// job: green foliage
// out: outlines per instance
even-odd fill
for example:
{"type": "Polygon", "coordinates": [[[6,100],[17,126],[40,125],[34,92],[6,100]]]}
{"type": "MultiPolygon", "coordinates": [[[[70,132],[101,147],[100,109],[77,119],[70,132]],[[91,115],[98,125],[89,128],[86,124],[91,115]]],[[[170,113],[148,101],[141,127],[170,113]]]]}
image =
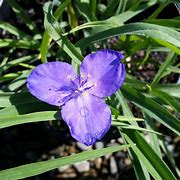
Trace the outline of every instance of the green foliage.
{"type": "Polygon", "coordinates": [[[169,135],[163,133],[163,131],[157,127],[157,122],[174,136],[179,136],[180,132],[179,114],[180,106],[180,84],[170,83],[172,82],[164,83],[163,79],[167,77],[172,73],[179,76],[180,72],[177,61],[177,55],[180,55],[180,25],[179,17],[168,19],[159,19],[158,15],[169,5],[170,1],[162,1],[158,0],[146,1],[119,1],[113,0],[103,4],[104,1],[90,0],[73,1],[69,0],[48,2],[44,4],[43,8],[44,14],[44,30],[40,29],[16,0],[6,0],[20,21],[27,28],[23,29],[4,21],[0,21],[0,28],[8,34],[8,36],[0,40],[0,47],[4,53],[3,58],[0,64],[0,83],[2,84],[0,94],[0,129],[22,124],[27,123],[33,123],[42,121],[59,121],[61,118],[57,108],[41,102],[29,94],[25,85],[27,77],[33,68],[38,64],[47,62],[50,57],[62,61],[70,60],[71,64],[77,69],[88,49],[92,52],[99,48],[111,48],[124,52],[125,57],[123,61],[126,65],[127,69],[127,73],[126,80],[121,90],[116,93],[114,98],[109,98],[107,102],[111,108],[112,114],[112,125],[117,128],[124,141],[125,145],[119,146],[114,146],[106,148],[79,153],[72,156],[62,157],[50,161],[38,162],[0,171],[0,179],[17,179],[30,177],[65,165],[72,164],[101,156],[127,148],[130,159],[131,158],[137,179],[141,180],[144,179],[150,180],[151,176],[155,179],[164,179],[171,180],[176,179],[180,174],[172,154],[168,150],[165,144],[164,136],[169,135]],[[148,65],[151,62],[157,71],[151,81],[139,80],[135,77],[136,73],[139,69],[148,65]],[[137,16],[141,15],[155,5],[159,7],[147,17],[136,20],[137,16]],[[155,52],[165,55],[162,62],[154,60],[149,56],[155,52]],[[129,102],[139,109],[142,118],[135,118],[129,102]],[[132,59],[141,51],[145,52],[144,58],[132,59]],[[116,43],[110,45],[107,43],[116,37],[116,43]],[[26,52],[17,57],[12,55],[18,52],[26,52]],[[170,161],[165,163],[163,153],[170,161]],[[142,122],[146,125],[142,128],[138,122],[142,122]],[[144,133],[151,141],[147,142],[144,133]]]}
{"type": "MultiPolygon", "coordinates": [[[[111,153],[125,149],[130,147],[130,145],[124,145],[120,146],[114,146],[106,148],[98,149],[90,151],[83,152],[78,154],[60,158],[54,160],[50,160],[45,162],[39,162],[13,168],[7,170],[1,171],[1,178],[5,180],[7,179],[10,180],[16,179],[20,179],[36,175],[41,173],[46,172],[59,167],[67,165],[76,163],[82,161],[88,160],[105,155],[111,153]]],[[[134,146],[133,143],[132,146],[134,146]]]]}

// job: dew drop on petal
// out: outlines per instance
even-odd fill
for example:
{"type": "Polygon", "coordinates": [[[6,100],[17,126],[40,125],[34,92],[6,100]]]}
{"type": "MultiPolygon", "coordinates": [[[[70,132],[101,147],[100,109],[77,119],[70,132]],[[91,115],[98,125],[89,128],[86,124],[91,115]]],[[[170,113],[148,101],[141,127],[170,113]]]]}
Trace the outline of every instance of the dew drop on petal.
{"type": "Polygon", "coordinates": [[[81,107],[80,112],[81,116],[83,117],[87,117],[88,115],[88,109],[85,107],[81,107]]]}

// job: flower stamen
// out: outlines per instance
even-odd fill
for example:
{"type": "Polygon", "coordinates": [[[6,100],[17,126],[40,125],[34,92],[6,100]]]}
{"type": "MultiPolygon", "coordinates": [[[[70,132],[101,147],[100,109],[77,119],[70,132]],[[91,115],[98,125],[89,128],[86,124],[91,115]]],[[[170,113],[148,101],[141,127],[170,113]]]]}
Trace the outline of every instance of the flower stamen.
{"type": "Polygon", "coordinates": [[[82,78],[84,78],[85,76],[82,72],[80,76],[82,78]]]}
{"type": "Polygon", "coordinates": [[[67,78],[70,80],[71,80],[72,76],[70,75],[69,74],[67,78]]]}

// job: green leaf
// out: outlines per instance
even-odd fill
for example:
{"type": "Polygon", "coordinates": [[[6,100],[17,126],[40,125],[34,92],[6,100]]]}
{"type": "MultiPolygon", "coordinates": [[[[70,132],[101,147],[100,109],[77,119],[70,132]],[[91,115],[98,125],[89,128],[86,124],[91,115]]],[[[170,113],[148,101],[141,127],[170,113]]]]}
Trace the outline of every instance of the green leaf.
{"type": "MultiPolygon", "coordinates": [[[[57,113],[57,111],[51,111],[57,109],[57,107],[51,106],[45,103],[41,102],[28,102],[26,103],[21,104],[14,106],[10,106],[1,110],[0,111],[0,128],[3,128],[15,125],[33,122],[37,122],[51,120],[58,120],[60,117],[60,113],[57,113]],[[43,112],[38,112],[38,111],[42,111],[43,112]]],[[[113,124],[124,125],[123,127],[126,128],[133,128],[135,127],[128,126],[124,126],[128,124],[124,124],[116,121],[119,119],[123,122],[124,121],[142,121],[142,119],[123,116],[119,116],[114,119],[114,116],[112,116],[113,122],[113,124]]],[[[140,128],[138,130],[142,130],[146,131],[144,129],[140,129],[140,128]]]]}
{"type": "MultiPolygon", "coordinates": [[[[160,148],[159,140],[157,135],[152,133],[149,133],[150,142],[151,146],[160,158],[162,159],[162,156],[160,148]]],[[[144,116],[147,129],[157,131],[157,127],[156,129],[155,124],[152,118],[145,113],[143,111],[144,116]]]]}
{"type": "MultiPolygon", "coordinates": [[[[136,162],[135,160],[136,165],[135,168],[137,177],[141,180],[143,176],[144,179],[150,179],[146,171],[148,170],[154,178],[155,179],[175,179],[174,175],[173,174],[165,163],[159,157],[153,150],[148,143],[144,140],[143,136],[138,133],[137,131],[125,129],[121,129],[120,131],[122,135],[128,143],[135,143],[136,145],[137,146],[133,146],[130,152],[133,155],[132,158],[135,158],[136,162]],[[136,158],[138,158],[140,161],[142,165],[143,169],[144,172],[142,172],[141,166],[136,163],[138,163],[136,158]],[[139,170],[138,168],[139,166],[139,170]]],[[[131,113],[128,113],[129,109],[128,106],[123,106],[128,109],[124,112],[127,112],[125,113],[131,115],[131,113]]],[[[124,99],[121,98],[123,97],[120,92],[120,96],[123,104],[124,99]]]]}
{"type": "Polygon", "coordinates": [[[179,98],[180,96],[180,84],[176,84],[170,83],[172,84],[158,84],[154,86],[154,89],[159,90],[168,94],[175,97],[179,98]]]}
{"type": "Polygon", "coordinates": [[[6,31],[7,31],[12,34],[21,38],[26,38],[31,39],[33,38],[29,35],[23,32],[14,26],[6,22],[0,21],[0,28],[6,31]]]}
{"type": "Polygon", "coordinates": [[[174,110],[178,112],[180,112],[180,105],[176,100],[176,99],[171,96],[167,93],[157,90],[153,88],[150,92],[151,94],[159,99],[160,99],[160,100],[163,104],[167,104],[171,106],[173,109],[174,110]]]}
{"type": "Polygon", "coordinates": [[[35,41],[36,40],[31,40],[31,41],[23,39],[23,40],[7,39],[0,39],[0,48],[5,47],[11,47],[22,48],[27,49],[38,50],[39,46],[39,42],[35,41]]]}
{"type": "Polygon", "coordinates": [[[127,125],[129,124],[114,121],[112,123],[113,126],[117,126],[118,128],[125,129],[133,129],[139,131],[143,131],[152,133],[160,135],[162,135],[162,134],[153,130],[148,129],[139,127],[134,125],[127,125]]]}
{"type": "MultiPolygon", "coordinates": [[[[142,159],[136,155],[133,149],[129,149],[128,152],[130,157],[132,161],[136,176],[138,180],[145,179],[150,180],[150,177],[148,172],[146,168],[144,167],[142,159]]],[[[125,99],[124,98],[124,97],[121,92],[122,91],[117,91],[116,94],[117,99],[118,99],[122,106],[123,114],[126,116],[130,116],[128,117],[133,118],[133,115],[125,99]]],[[[127,141],[126,134],[124,134],[119,128],[119,131],[126,143],[127,143],[127,141]]],[[[138,127],[138,124],[135,122],[128,121],[130,124],[135,125],[138,127]]]]}
{"type": "Polygon", "coordinates": [[[123,35],[121,34],[128,35],[136,35],[149,37],[162,40],[170,43],[178,47],[180,47],[180,33],[176,31],[173,29],[166,27],[152,24],[144,23],[130,23],[132,24],[127,24],[120,27],[113,28],[97,33],[86,38],[84,38],[77,42],[76,46],[82,48],[86,48],[90,43],[94,43],[114,36],[123,35]]]}
{"type": "Polygon", "coordinates": [[[9,73],[7,74],[6,74],[2,76],[0,76],[0,83],[7,82],[5,81],[13,80],[13,79],[18,77],[21,73],[9,73]]]}
{"type": "Polygon", "coordinates": [[[29,93],[27,92],[20,93],[8,92],[0,92],[0,107],[7,107],[13,105],[23,104],[24,102],[29,103],[27,102],[32,102],[36,101],[37,103],[37,99],[29,93]]]}
{"type": "Polygon", "coordinates": [[[38,30],[35,24],[29,17],[25,10],[21,7],[20,6],[17,2],[16,0],[6,0],[8,4],[12,7],[13,11],[21,18],[27,27],[35,33],[38,33],[38,30]]]}
{"type": "Polygon", "coordinates": [[[96,20],[97,19],[96,14],[97,4],[97,0],[91,0],[90,2],[90,6],[93,19],[96,20]]]}
{"type": "Polygon", "coordinates": [[[164,108],[162,107],[157,103],[136,90],[126,85],[126,86],[124,85],[122,89],[123,95],[128,99],[137,105],[141,108],[147,113],[149,114],[150,112],[151,116],[152,116],[161,123],[170,129],[175,132],[175,133],[180,135],[180,131],[179,133],[180,128],[180,124],[178,120],[169,112],[164,108]]]}
{"type": "MultiPolygon", "coordinates": [[[[41,58],[42,62],[46,62],[46,55],[48,50],[48,46],[51,42],[51,39],[47,31],[46,29],[43,35],[42,41],[40,49],[41,58]]],[[[72,0],[66,0],[61,4],[60,4],[58,8],[56,10],[54,14],[55,19],[58,20],[61,16],[63,12],[66,7],[70,2],[72,0]]]]}
{"type": "Polygon", "coordinates": [[[180,172],[177,165],[176,164],[176,163],[173,156],[173,152],[170,151],[167,147],[167,145],[163,139],[160,141],[160,145],[165,154],[169,160],[172,166],[175,170],[177,174],[178,177],[180,177],[180,172]]]}
{"type": "Polygon", "coordinates": [[[180,30],[180,18],[179,17],[176,19],[153,19],[145,20],[145,22],[152,24],[158,24],[156,25],[166,26],[177,29],[178,30],[180,30]]]}
{"type": "Polygon", "coordinates": [[[155,19],[165,7],[169,4],[168,0],[164,0],[163,2],[160,2],[159,7],[147,18],[150,19],[155,19]]]}
{"type": "Polygon", "coordinates": [[[172,52],[170,53],[169,53],[166,59],[161,65],[153,80],[152,84],[151,82],[151,86],[152,86],[158,83],[160,80],[163,74],[167,68],[168,67],[173,63],[176,57],[176,55],[172,52]]]}
{"type": "MultiPolygon", "coordinates": [[[[128,2],[128,0],[123,0],[125,1],[119,1],[118,8],[117,6],[116,14],[120,14],[124,12],[126,8],[126,6],[128,2]]],[[[136,2],[138,5],[140,4],[136,2]]]]}
{"type": "Polygon", "coordinates": [[[96,158],[104,155],[107,154],[122,150],[131,147],[129,146],[133,146],[133,143],[132,145],[128,145],[114,146],[106,148],[98,149],[90,151],[88,151],[65,157],[54,159],[56,160],[51,160],[29,164],[17,167],[6,170],[0,171],[0,175],[1,179],[6,180],[11,180],[20,179],[37,175],[54,169],[58,168],[62,166],[69,165],[79,162],[96,158]]]}
{"type": "MultiPolygon", "coordinates": [[[[31,102],[25,101],[24,101],[20,104],[13,105],[2,109],[0,111],[0,117],[3,118],[9,118],[21,115],[25,115],[29,113],[32,113],[42,111],[49,111],[56,110],[57,112],[57,107],[55,106],[50,105],[41,101],[35,100],[31,102]]],[[[125,120],[125,117],[121,117],[124,118],[125,120]]]]}
{"type": "Polygon", "coordinates": [[[112,16],[112,15],[114,12],[119,2],[116,0],[111,0],[107,6],[106,10],[104,12],[101,16],[102,19],[106,19],[111,16],[112,16]]]}
{"type": "MultiPolygon", "coordinates": [[[[112,116],[113,121],[123,122],[124,121],[131,121],[129,122],[134,121],[143,121],[145,120],[141,118],[137,118],[127,115],[129,116],[121,116],[117,115],[119,116],[113,115],[112,116]]],[[[127,125],[127,124],[126,123],[126,125],[127,125]]]]}
{"type": "Polygon", "coordinates": [[[90,4],[92,0],[76,0],[75,3],[74,3],[80,14],[85,17],[87,21],[95,21],[96,19],[96,17],[94,16],[92,11],[90,11],[90,4]]]}
{"type": "Polygon", "coordinates": [[[96,29],[94,29],[93,33],[109,29],[110,28],[122,26],[124,23],[136,15],[142,12],[148,8],[150,6],[154,5],[154,2],[151,1],[146,4],[144,4],[138,7],[138,9],[131,11],[133,10],[129,10],[119,14],[120,15],[112,16],[105,20],[97,21],[93,21],[85,23],[76,27],[72,29],[68,32],[67,33],[63,33],[63,35],[67,35],[74,32],[81,30],[81,29],[92,28],[96,27],[96,29]],[[97,27],[100,27],[98,30],[97,27]]]}
{"type": "Polygon", "coordinates": [[[141,90],[145,89],[144,90],[148,87],[146,87],[146,82],[138,80],[133,76],[127,73],[126,75],[126,79],[125,83],[132,86],[137,89],[141,90]]]}
{"type": "Polygon", "coordinates": [[[20,63],[24,62],[28,62],[32,60],[34,60],[38,58],[37,55],[29,55],[27,56],[21,57],[10,61],[5,64],[4,65],[0,67],[0,72],[5,71],[11,67],[16,66],[20,63]]]}
{"type": "Polygon", "coordinates": [[[70,42],[68,38],[64,36],[62,36],[62,30],[60,28],[58,21],[53,17],[52,12],[52,4],[49,2],[47,2],[44,6],[44,11],[45,17],[44,24],[45,28],[50,36],[51,36],[51,38],[55,40],[63,49],[72,59],[72,60],[78,64],[80,64],[83,59],[83,56],[81,54],[74,45],[70,42]]]}
{"type": "Polygon", "coordinates": [[[6,88],[2,88],[7,90],[10,91],[14,91],[21,87],[22,86],[26,83],[26,80],[29,75],[31,71],[32,70],[26,70],[22,71],[22,74],[15,79],[9,83],[8,84],[8,85],[4,87],[6,88]]]}
{"type": "Polygon", "coordinates": [[[175,52],[176,54],[180,55],[180,51],[179,47],[177,47],[170,43],[160,39],[153,39],[155,42],[170,49],[170,50],[175,52]]]}
{"type": "Polygon", "coordinates": [[[122,91],[117,91],[115,95],[116,95],[117,98],[121,104],[123,112],[123,114],[130,117],[130,118],[134,118],[134,117],[128,105],[121,92],[122,91]]]}
{"type": "Polygon", "coordinates": [[[125,130],[124,128],[123,132],[124,136],[125,136],[128,143],[132,143],[136,142],[136,146],[133,146],[132,149],[141,160],[146,167],[146,168],[151,174],[154,178],[155,179],[161,179],[172,180],[176,180],[175,176],[173,174],[165,163],[153,150],[149,144],[147,144],[140,134],[133,130],[125,130]]]}
{"type": "Polygon", "coordinates": [[[15,125],[27,123],[36,122],[52,120],[58,120],[59,118],[59,113],[56,112],[58,111],[42,111],[44,112],[39,112],[31,113],[23,115],[8,116],[4,116],[0,117],[0,128],[3,128],[15,125]]]}

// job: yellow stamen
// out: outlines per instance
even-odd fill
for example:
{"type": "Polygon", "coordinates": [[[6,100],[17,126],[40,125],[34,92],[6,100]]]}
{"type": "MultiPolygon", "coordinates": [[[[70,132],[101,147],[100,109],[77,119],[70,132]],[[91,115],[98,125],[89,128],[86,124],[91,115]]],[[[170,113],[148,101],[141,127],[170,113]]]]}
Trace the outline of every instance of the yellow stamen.
{"type": "Polygon", "coordinates": [[[82,96],[85,96],[87,94],[84,92],[82,92],[82,96]]]}
{"type": "Polygon", "coordinates": [[[67,78],[70,79],[71,79],[72,76],[70,75],[69,74],[67,78]]]}
{"type": "Polygon", "coordinates": [[[85,77],[83,73],[81,73],[81,77],[84,78],[85,77]]]}

